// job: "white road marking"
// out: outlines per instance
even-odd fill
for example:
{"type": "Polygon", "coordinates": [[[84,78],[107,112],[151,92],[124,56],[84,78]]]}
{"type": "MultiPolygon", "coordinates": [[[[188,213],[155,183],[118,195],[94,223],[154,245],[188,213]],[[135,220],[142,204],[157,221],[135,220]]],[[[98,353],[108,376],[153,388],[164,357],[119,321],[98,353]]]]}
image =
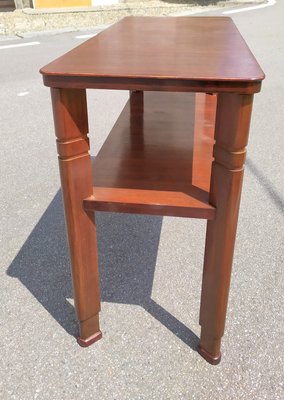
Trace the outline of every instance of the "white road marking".
{"type": "Polygon", "coordinates": [[[29,42],[25,43],[16,44],[8,45],[4,45],[0,46],[0,50],[2,49],[13,48],[29,46],[38,45],[41,43],[39,42],[29,42]]]}
{"type": "Polygon", "coordinates": [[[97,35],[97,33],[92,33],[94,34],[88,34],[75,36],[75,39],[84,39],[91,38],[97,35]]]}
{"type": "Polygon", "coordinates": [[[69,302],[68,303],[74,307],[74,299],[72,298],[67,298],[65,299],[69,302]]]}
{"type": "Polygon", "coordinates": [[[230,14],[243,12],[247,11],[251,11],[263,8],[270,6],[272,6],[276,4],[276,0],[267,0],[269,1],[265,4],[263,4],[255,6],[239,9],[226,11],[221,14],[230,14]]]}
{"type": "Polygon", "coordinates": [[[23,91],[25,92],[21,92],[16,95],[20,97],[30,94],[29,93],[31,92],[27,91],[23,91]]]}

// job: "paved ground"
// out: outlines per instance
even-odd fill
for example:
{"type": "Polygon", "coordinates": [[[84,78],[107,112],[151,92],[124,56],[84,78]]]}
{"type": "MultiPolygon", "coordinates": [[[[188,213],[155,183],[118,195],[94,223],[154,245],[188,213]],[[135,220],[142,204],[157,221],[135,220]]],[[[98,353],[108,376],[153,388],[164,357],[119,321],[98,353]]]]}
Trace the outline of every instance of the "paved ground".
{"type": "MultiPolygon", "coordinates": [[[[199,335],[198,316],[203,249],[199,246],[205,235],[205,222],[192,220],[116,214],[98,214],[98,226],[102,295],[101,323],[104,339],[88,349],[79,348],[74,338],[77,330],[74,315],[54,138],[48,88],[43,88],[38,69],[56,56],[80,43],[73,33],[22,40],[21,43],[40,41],[39,45],[17,48],[1,48],[20,41],[0,42],[1,127],[0,255],[1,259],[0,280],[0,330],[3,343],[0,352],[0,399],[78,400],[82,399],[119,400],[180,400],[283,399],[283,275],[284,243],[283,224],[284,202],[283,128],[284,100],[284,49],[283,2],[279,1],[275,6],[231,15],[267,74],[262,93],[256,96],[241,209],[226,332],[223,342],[223,361],[215,367],[206,363],[195,350],[199,335]]],[[[127,94],[123,92],[94,91],[89,94],[91,137],[95,154],[125,102],[127,94]]]]}
{"type": "Polygon", "coordinates": [[[95,26],[109,24],[113,23],[128,15],[166,15],[185,12],[196,13],[204,11],[237,6],[265,3],[265,0],[164,0],[126,0],[115,5],[100,7],[95,7],[48,9],[20,9],[10,12],[0,13],[0,39],[4,37],[16,35],[23,38],[28,32],[50,32],[56,30],[73,31],[95,26]]]}

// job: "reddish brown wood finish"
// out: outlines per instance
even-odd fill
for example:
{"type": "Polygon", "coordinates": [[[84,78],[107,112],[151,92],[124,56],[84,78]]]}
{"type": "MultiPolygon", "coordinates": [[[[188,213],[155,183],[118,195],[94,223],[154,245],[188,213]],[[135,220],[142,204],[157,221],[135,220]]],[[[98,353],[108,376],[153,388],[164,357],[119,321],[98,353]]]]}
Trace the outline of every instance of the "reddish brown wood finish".
{"type": "Polygon", "coordinates": [[[91,195],[92,191],[92,170],[89,149],[87,112],[86,95],[85,90],[67,89],[51,89],[52,100],[55,128],[59,158],[59,164],[67,230],[69,242],[72,270],[75,306],[80,325],[80,340],[88,343],[96,333],[98,339],[100,334],[98,314],[100,310],[100,301],[96,235],[96,228],[93,214],[85,212],[82,207],[83,199],[91,195]]]}
{"type": "Polygon", "coordinates": [[[57,87],[134,89],[139,90],[152,90],[214,92],[232,91],[246,93],[253,93],[259,91],[264,74],[231,19],[226,17],[127,17],[118,23],[41,69],[45,85],[57,87]]]}
{"type": "Polygon", "coordinates": [[[212,172],[210,194],[210,203],[216,207],[216,216],[214,221],[208,221],[204,265],[200,314],[201,336],[199,348],[200,354],[206,357],[210,362],[210,355],[214,364],[218,363],[221,357],[220,349],[221,339],[224,333],[228,297],[236,231],[243,175],[245,157],[253,99],[252,95],[220,94],[218,98],[217,108],[214,152],[215,160],[212,167],[212,172]]]}
{"type": "Polygon", "coordinates": [[[264,74],[229,17],[187,17],[167,18],[129,17],[41,69],[45,85],[52,87],[52,98],[65,212],[71,257],[76,310],[80,321],[80,337],[78,342],[86,347],[101,337],[98,318],[100,305],[95,222],[92,211],[101,210],[198,217],[208,219],[200,312],[201,336],[198,352],[211,364],[217,364],[221,357],[220,348],[225,322],[245,156],[253,98],[253,93],[259,92],[264,74]],[[94,186],[89,151],[85,88],[123,89],[133,91],[128,103],[95,161],[94,186]],[[214,160],[210,176],[210,165],[212,158],[212,135],[214,122],[215,96],[193,95],[181,92],[205,92],[217,94],[217,114],[215,128],[214,160]],[[144,99],[142,90],[179,93],[146,93],[144,99]]]}
{"type": "Polygon", "coordinates": [[[206,114],[205,116],[205,94],[147,92],[143,103],[143,92],[134,92],[94,162],[94,194],[83,202],[86,210],[91,210],[141,213],[145,214],[178,216],[213,219],[215,214],[215,208],[208,203],[211,171],[213,140],[215,119],[216,96],[208,96],[206,114]]]}

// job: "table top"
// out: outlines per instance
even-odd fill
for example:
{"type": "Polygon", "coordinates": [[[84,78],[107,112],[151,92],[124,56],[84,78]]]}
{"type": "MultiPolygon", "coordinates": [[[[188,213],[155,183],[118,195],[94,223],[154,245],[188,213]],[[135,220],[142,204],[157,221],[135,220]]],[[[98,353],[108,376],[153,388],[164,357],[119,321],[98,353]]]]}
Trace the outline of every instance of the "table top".
{"type": "Polygon", "coordinates": [[[219,90],[234,91],[237,87],[240,91],[253,93],[259,91],[261,82],[264,78],[264,74],[230,17],[126,17],[109,28],[42,68],[41,72],[44,76],[44,82],[47,86],[62,87],[105,87],[139,89],[147,88],[148,83],[153,89],[170,90],[167,86],[187,86],[187,88],[208,90],[210,85],[219,90]]]}

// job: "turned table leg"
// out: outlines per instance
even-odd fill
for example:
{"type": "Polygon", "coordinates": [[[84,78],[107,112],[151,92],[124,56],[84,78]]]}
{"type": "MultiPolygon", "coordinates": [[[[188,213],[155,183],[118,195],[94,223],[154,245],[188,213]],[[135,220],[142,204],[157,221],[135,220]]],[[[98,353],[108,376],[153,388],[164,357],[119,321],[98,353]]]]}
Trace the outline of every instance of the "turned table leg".
{"type": "Polygon", "coordinates": [[[207,229],[203,276],[200,313],[201,337],[198,351],[210,364],[218,364],[221,358],[220,347],[225,325],[226,314],[232,264],[241,192],[246,148],[248,137],[253,98],[253,95],[224,94],[218,94],[215,132],[214,159],[212,166],[210,193],[210,203],[216,207],[216,216],[214,220],[208,221],[207,229]]]}
{"type": "Polygon", "coordinates": [[[89,153],[88,127],[86,94],[85,90],[77,89],[56,89],[52,88],[51,93],[58,153],[66,224],[70,250],[75,306],[80,327],[79,344],[86,347],[102,337],[99,327],[100,295],[99,290],[99,279],[96,238],[96,227],[93,213],[89,214],[83,210],[83,199],[92,195],[93,190],[91,160],[89,153]]]}

